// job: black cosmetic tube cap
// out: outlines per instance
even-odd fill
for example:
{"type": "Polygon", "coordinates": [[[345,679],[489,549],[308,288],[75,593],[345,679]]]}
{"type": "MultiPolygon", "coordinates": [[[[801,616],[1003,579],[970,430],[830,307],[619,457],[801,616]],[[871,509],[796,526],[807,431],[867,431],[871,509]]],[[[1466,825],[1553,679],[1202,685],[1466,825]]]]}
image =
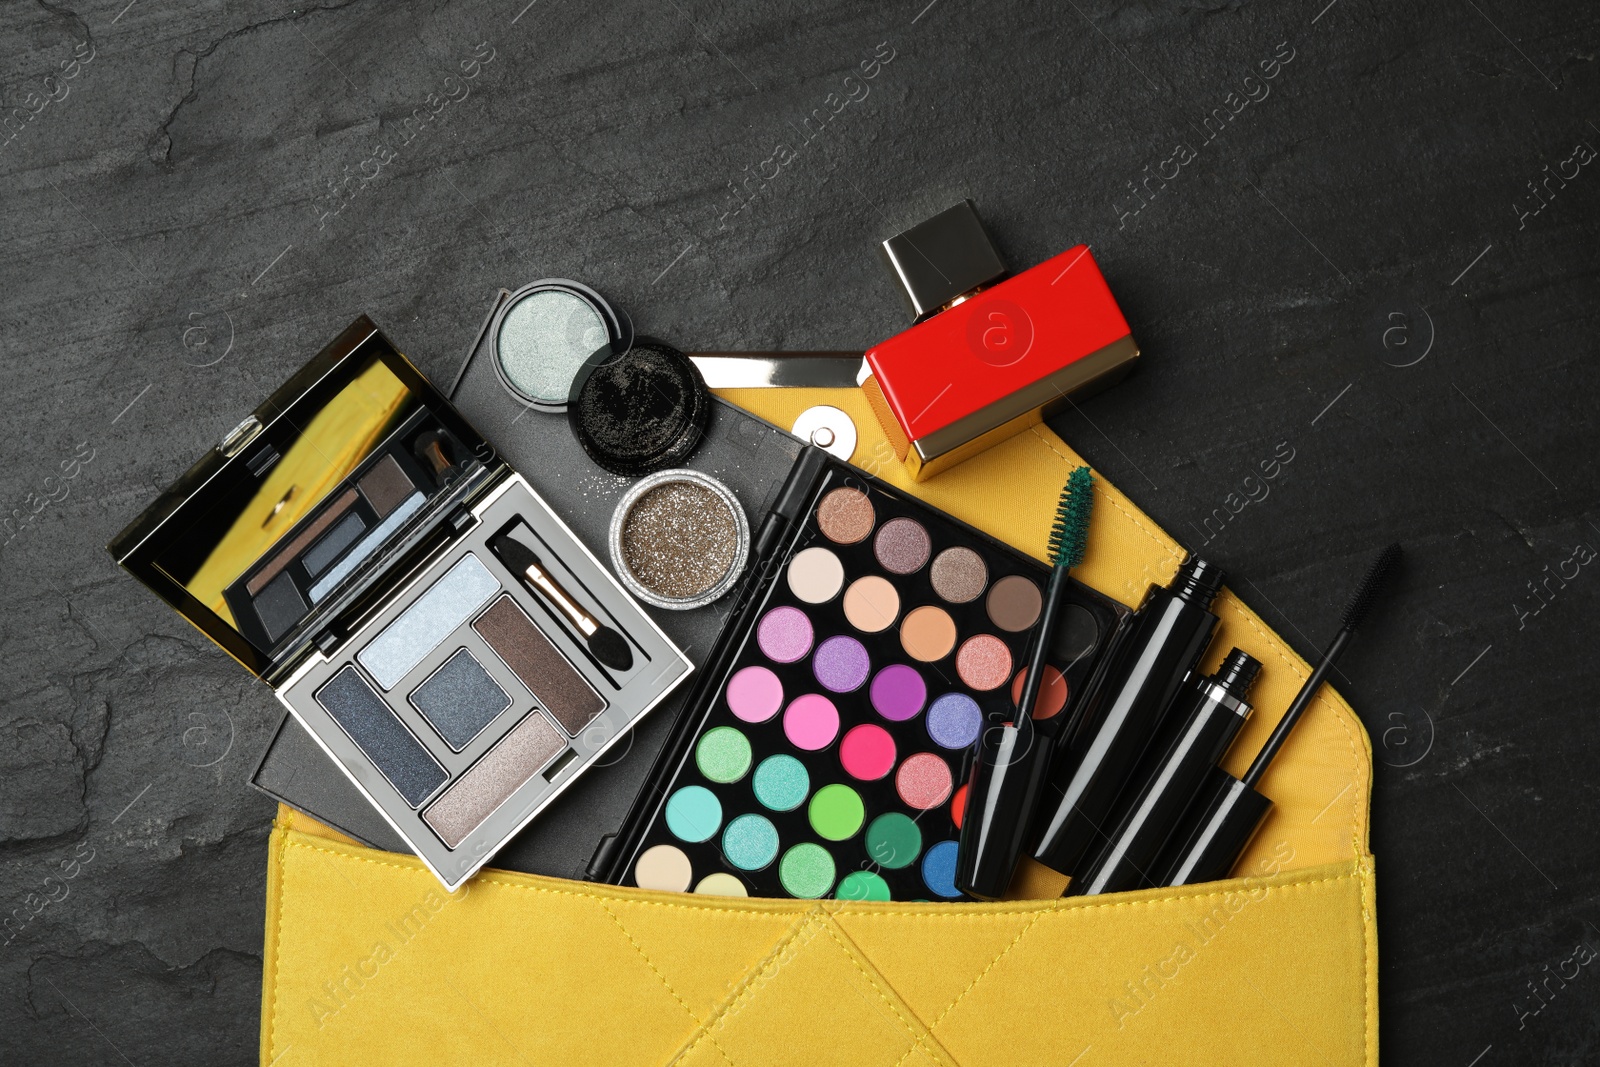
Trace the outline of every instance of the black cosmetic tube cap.
{"type": "Polygon", "coordinates": [[[1241,856],[1265,820],[1273,805],[1270,799],[1220,768],[1214,768],[1207,778],[1187,818],[1173,839],[1173,844],[1157,865],[1156,884],[1169,887],[1216,881],[1229,877],[1241,856]]]}
{"type": "Polygon", "coordinates": [[[959,890],[980,899],[995,900],[1003,897],[1009,886],[1055,751],[1055,739],[1036,730],[1032,719],[1023,719],[1022,729],[1010,724],[987,726],[973,765],[967,802],[961,828],[955,884],[959,890]]]}

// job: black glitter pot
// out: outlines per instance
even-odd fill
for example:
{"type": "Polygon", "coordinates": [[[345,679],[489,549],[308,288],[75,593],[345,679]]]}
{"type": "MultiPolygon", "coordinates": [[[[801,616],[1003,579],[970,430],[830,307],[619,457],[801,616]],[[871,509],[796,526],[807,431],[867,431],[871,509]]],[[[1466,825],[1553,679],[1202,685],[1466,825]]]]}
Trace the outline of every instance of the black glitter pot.
{"type": "Polygon", "coordinates": [[[660,608],[684,610],[711,604],[730,590],[743,570],[750,551],[750,532],[746,516],[735,495],[719,481],[692,469],[660,471],[635,483],[619,502],[610,525],[608,541],[613,568],[625,587],[644,602],[660,608]]]}
{"type": "Polygon", "coordinates": [[[711,405],[709,394],[697,368],[683,353],[660,341],[639,337],[625,352],[616,356],[616,346],[605,346],[588,360],[575,377],[567,412],[572,430],[589,457],[609,472],[627,476],[638,476],[681,464],[696,448],[709,420],[711,405]]]}

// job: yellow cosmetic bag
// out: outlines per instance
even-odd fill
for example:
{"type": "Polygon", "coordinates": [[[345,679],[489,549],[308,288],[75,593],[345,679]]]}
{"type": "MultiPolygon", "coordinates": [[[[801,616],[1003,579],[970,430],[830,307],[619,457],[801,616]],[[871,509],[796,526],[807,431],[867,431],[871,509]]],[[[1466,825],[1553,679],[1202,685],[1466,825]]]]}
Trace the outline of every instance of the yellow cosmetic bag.
{"type": "MultiPolygon", "coordinates": [[[[1059,899],[1062,880],[1035,866],[1023,881],[1034,898],[994,904],[929,904],[722,898],[636,890],[486,869],[451,896],[414,857],[365,849],[287,808],[281,809],[269,850],[260,1063],[284,1067],[312,1064],[745,1065],[1007,1066],[1377,1064],[1376,951],[1373,860],[1367,848],[1372,754],[1362,725],[1344,700],[1326,686],[1260,785],[1276,806],[1231,881],[1089,898],[1059,899]]],[[[862,434],[853,462],[1012,545],[1040,553],[1060,486],[1079,457],[1041,425],[926,483],[912,484],[892,458],[858,390],[743,390],[724,395],[780,426],[816,402],[845,408],[862,434]]],[[[1098,479],[1088,555],[1075,577],[1129,604],[1172,576],[1183,550],[1111,485],[1098,479]]],[[[1309,673],[1307,663],[1226,590],[1214,608],[1223,621],[1204,668],[1211,671],[1231,645],[1244,648],[1265,665],[1253,693],[1257,708],[1227,766],[1240,774],[1309,673]]]]}

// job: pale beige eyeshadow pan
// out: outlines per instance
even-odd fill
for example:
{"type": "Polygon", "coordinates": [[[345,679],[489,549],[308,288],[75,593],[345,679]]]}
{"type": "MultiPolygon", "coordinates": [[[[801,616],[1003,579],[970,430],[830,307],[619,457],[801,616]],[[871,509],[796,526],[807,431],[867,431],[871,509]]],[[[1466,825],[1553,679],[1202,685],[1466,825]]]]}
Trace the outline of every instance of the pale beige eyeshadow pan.
{"type": "Polygon", "coordinates": [[[829,601],[838,594],[844,580],[844,567],[838,556],[829,549],[822,547],[812,547],[802,550],[793,557],[787,571],[787,579],[790,589],[799,600],[812,604],[821,604],[829,601]]]}
{"type": "Polygon", "coordinates": [[[635,882],[640,888],[680,892],[688,890],[692,875],[692,866],[688,857],[681,849],[669,844],[658,844],[641,853],[635,863],[635,882]]]}
{"type": "Polygon", "coordinates": [[[861,632],[876,633],[892,626],[899,614],[900,600],[898,592],[892,583],[879,576],[869,575],[855,580],[844,593],[843,609],[849,623],[861,632]]]}
{"type": "Polygon", "coordinates": [[[552,724],[536,710],[531,712],[425,811],[423,817],[449,848],[454,849],[497,808],[566,747],[566,742],[552,724]]]}

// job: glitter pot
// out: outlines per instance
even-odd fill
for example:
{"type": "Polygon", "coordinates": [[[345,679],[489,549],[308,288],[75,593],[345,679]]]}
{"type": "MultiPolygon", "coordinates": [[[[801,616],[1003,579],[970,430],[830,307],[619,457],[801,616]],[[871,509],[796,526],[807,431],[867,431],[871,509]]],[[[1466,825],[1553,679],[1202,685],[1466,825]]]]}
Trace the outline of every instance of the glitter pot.
{"type": "Polygon", "coordinates": [[[567,410],[569,425],[588,457],[607,471],[626,476],[637,476],[681,465],[700,443],[711,416],[712,401],[699,371],[683,353],[660,341],[638,337],[631,346],[608,345],[593,354],[576,373],[567,410]]]}
{"type": "Polygon", "coordinates": [[[490,328],[493,368],[502,386],[521,402],[541,411],[565,412],[574,379],[587,360],[601,347],[626,341],[627,325],[597,292],[577,282],[563,279],[543,279],[516,290],[502,303],[490,328]]]}
{"type": "Polygon", "coordinates": [[[626,588],[645,603],[665,609],[684,610],[709,605],[730,590],[743,570],[750,548],[750,527],[735,494],[720,482],[695,470],[674,469],[647,476],[630,488],[619,503],[611,521],[608,540],[612,566],[626,588]]]}

